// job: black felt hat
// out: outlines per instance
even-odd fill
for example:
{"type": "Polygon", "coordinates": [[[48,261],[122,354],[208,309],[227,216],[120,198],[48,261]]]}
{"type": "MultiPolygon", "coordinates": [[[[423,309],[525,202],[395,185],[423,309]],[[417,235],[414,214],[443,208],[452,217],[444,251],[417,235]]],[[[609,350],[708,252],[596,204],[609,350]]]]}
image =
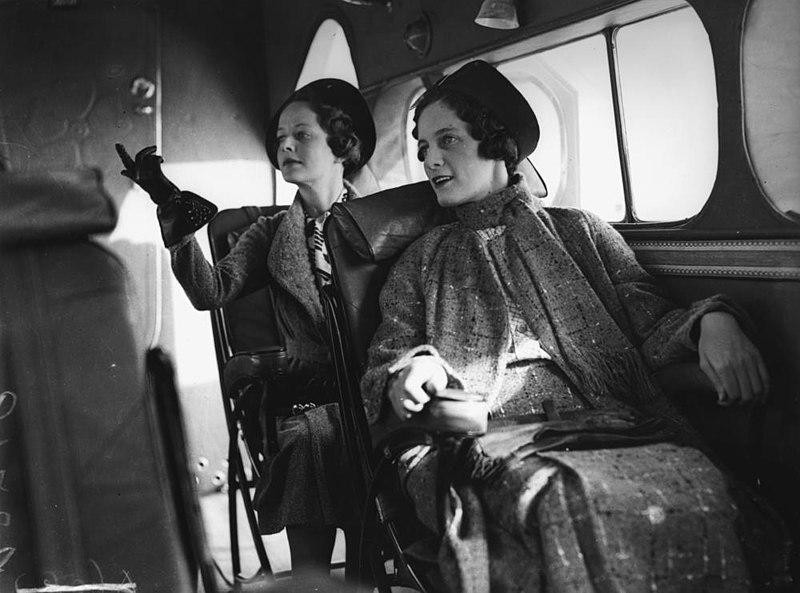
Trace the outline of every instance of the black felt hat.
{"type": "Polygon", "coordinates": [[[364,98],[356,87],[343,80],[331,78],[327,78],[314,81],[294,91],[278,109],[272,117],[266,129],[265,143],[268,156],[273,166],[278,170],[276,133],[280,116],[283,111],[288,105],[304,95],[310,94],[316,96],[321,103],[337,107],[349,115],[352,120],[355,133],[362,142],[360,159],[348,168],[347,174],[352,173],[362,167],[372,155],[376,142],[376,134],[374,122],[368,106],[364,98]]]}
{"type": "Polygon", "coordinates": [[[473,99],[487,108],[492,115],[505,126],[517,142],[520,161],[531,154],[537,146],[540,134],[539,124],[535,114],[526,99],[512,83],[493,66],[482,60],[475,60],[466,64],[451,74],[440,79],[433,88],[454,91],[473,99]]]}

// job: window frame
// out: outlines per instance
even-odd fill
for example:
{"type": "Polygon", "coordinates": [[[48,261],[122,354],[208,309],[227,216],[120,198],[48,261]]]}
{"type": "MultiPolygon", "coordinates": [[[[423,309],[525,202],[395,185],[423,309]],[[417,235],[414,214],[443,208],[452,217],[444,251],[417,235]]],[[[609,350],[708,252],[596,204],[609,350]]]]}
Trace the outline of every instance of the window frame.
{"type": "MultiPolygon", "coordinates": [[[[621,86],[616,41],[617,32],[624,27],[679,11],[694,10],[689,3],[679,0],[665,0],[661,2],[643,2],[610,15],[606,15],[543,33],[537,36],[475,54],[469,59],[482,58],[498,66],[576,42],[600,34],[605,42],[608,71],[616,135],[616,141],[625,213],[620,221],[609,221],[618,228],[659,229],[680,227],[701,215],[713,192],[713,187],[695,214],[685,218],[657,221],[645,221],[637,218],[632,188],[630,165],[630,150],[625,130],[625,124],[621,96],[621,86]]],[[[444,67],[444,74],[450,74],[468,61],[461,59],[444,67]]],[[[412,150],[408,146],[405,152],[407,159],[415,158],[412,150]]],[[[402,125],[407,126],[412,115],[409,111],[402,125]]],[[[423,74],[419,77],[424,81],[431,78],[423,74]]],[[[713,92],[718,92],[715,79],[713,92]]],[[[411,170],[411,165],[407,163],[407,170],[411,170]]]]}

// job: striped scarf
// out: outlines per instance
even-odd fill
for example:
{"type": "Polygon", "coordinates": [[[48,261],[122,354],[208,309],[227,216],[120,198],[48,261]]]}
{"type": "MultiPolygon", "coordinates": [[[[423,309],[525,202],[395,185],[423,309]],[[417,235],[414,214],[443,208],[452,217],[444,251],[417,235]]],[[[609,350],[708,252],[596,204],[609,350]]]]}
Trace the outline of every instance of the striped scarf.
{"type": "MultiPolygon", "coordinates": [[[[324,238],[323,231],[325,222],[330,213],[330,209],[314,219],[304,209],[305,215],[305,231],[312,268],[317,282],[318,287],[321,291],[325,286],[331,285],[331,265],[324,238]]],[[[334,202],[345,202],[351,198],[352,193],[346,184],[339,197],[334,202]]]]}

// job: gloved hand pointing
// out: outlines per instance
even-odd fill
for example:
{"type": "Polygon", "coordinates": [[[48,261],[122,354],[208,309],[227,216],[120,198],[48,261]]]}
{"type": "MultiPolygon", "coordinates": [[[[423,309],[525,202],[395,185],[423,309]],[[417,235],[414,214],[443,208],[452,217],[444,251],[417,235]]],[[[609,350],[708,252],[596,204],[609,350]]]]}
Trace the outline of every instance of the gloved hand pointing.
{"type": "Polygon", "coordinates": [[[207,200],[189,191],[182,191],[166,177],[161,169],[163,158],[155,153],[156,146],[146,147],[138,152],[133,160],[121,143],[116,143],[115,147],[125,169],[120,172],[146,191],[158,206],[157,212],[163,241],[167,248],[176,244],[185,236],[190,235],[210,221],[218,211],[217,207],[207,200]]]}
{"type": "Polygon", "coordinates": [[[156,153],[156,146],[149,146],[139,151],[136,155],[135,160],[130,156],[122,144],[116,143],[115,148],[125,168],[120,174],[129,178],[147,192],[155,203],[160,205],[180,194],[179,188],[166,177],[161,169],[161,164],[165,159],[156,153]]]}

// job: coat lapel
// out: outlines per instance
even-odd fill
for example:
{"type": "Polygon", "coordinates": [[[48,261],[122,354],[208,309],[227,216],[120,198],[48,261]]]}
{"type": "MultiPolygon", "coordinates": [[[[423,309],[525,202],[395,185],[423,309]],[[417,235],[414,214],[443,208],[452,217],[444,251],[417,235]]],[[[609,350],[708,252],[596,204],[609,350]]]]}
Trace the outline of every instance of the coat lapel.
{"type": "Polygon", "coordinates": [[[286,216],[277,229],[267,261],[268,269],[274,281],[295,298],[308,313],[319,328],[324,324],[323,314],[318,291],[311,266],[305,233],[305,216],[298,194],[288,210],[286,216]]]}

